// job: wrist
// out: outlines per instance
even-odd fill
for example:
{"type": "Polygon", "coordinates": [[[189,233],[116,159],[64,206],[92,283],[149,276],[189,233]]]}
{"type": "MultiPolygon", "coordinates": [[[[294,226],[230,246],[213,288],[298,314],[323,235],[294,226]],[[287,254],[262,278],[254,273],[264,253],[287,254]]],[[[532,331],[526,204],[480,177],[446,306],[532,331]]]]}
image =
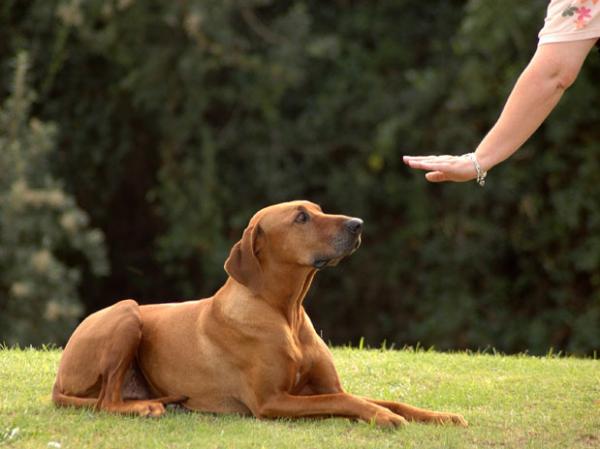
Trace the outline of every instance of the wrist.
{"type": "Polygon", "coordinates": [[[472,154],[474,154],[482,170],[486,172],[492,169],[499,161],[494,160],[493,156],[486,153],[482,151],[477,150],[472,154]]]}
{"type": "Polygon", "coordinates": [[[467,153],[462,156],[470,160],[476,173],[476,181],[482,188],[485,184],[485,179],[487,175],[487,170],[483,169],[475,153],[467,153]]]}

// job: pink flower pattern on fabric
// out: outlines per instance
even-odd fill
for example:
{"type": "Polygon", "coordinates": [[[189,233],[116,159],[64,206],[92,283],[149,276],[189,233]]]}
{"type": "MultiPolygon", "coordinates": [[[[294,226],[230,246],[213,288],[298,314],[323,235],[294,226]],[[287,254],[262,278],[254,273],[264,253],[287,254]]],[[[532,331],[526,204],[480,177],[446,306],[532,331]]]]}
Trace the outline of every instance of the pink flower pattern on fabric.
{"type": "Polygon", "coordinates": [[[572,3],[563,11],[562,16],[565,17],[574,17],[574,21],[576,29],[582,29],[586,27],[592,17],[591,11],[600,0],[578,0],[572,3]],[[581,6],[574,6],[578,2],[581,6]],[[589,3],[590,8],[584,6],[589,3]]]}

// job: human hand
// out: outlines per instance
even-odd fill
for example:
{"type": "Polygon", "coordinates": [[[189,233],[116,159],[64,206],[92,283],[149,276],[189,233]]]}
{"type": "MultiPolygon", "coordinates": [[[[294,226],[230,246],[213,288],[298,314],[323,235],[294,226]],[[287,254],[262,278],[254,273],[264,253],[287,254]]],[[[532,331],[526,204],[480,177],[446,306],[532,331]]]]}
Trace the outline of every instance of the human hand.
{"type": "Polygon", "coordinates": [[[446,181],[461,182],[469,181],[477,178],[477,172],[472,161],[468,157],[462,156],[452,156],[445,155],[441,156],[403,156],[403,162],[411,168],[428,171],[425,176],[428,181],[433,182],[442,182],[446,181]]]}

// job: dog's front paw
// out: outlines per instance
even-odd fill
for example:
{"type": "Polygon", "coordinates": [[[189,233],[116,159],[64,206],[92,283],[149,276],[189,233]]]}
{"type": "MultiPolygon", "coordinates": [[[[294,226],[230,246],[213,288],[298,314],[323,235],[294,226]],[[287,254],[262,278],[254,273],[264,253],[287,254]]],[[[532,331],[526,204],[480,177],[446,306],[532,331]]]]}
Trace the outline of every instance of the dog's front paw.
{"type": "Polygon", "coordinates": [[[440,424],[452,424],[464,427],[468,427],[468,423],[462,415],[451,413],[437,413],[433,418],[433,422],[440,424]]]}
{"type": "Polygon", "coordinates": [[[406,419],[399,415],[395,414],[391,412],[382,411],[377,413],[369,420],[380,427],[387,428],[395,428],[402,427],[408,423],[406,419]]]}

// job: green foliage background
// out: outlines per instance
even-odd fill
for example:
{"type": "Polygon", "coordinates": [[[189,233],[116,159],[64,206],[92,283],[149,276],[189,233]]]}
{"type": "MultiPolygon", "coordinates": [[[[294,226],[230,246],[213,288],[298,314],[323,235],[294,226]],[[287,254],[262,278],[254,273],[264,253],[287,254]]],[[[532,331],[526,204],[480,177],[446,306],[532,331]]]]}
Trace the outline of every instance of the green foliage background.
{"type": "Polygon", "coordinates": [[[13,91],[0,110],[0,188],[0,322],[0,336],[6,344],[30,344],[67,338],[83,311],[79,296],[78,288],[83,270],[87,268],[95,275],[105,275],[108,269],[102,232],[90,228],[88,215],[76,205],[75,199],[65,192],[60,182],[49,171],[49,159],[53,151],[55,127],[29,117],[31,104],[36,95],[27,87],[28,56],[20,52],[15,60],[15,75],[12,83],[13,91]]]}
{"type": "MultiPolygon", "coordinates": [[[[548,1],[488,0],[369,0],[357,1],[193,0],[174,2],[151,0],[4,0],[0,8],[0,96],[9,95],[16,53],[26,50],[31,57],[30,83],[38,93],[32,114],[57,125],[59,133],[50,168],[106,237],[111,274],[102,278],[83,268],[78,294],[88,313],[126,296],[145,302],[208,296],[224,281],[223,261],[253,212],[266,204],[303,197],[319,203],[328,211],[360,216],[367,222],[362,249],[340,267],[320,273],[306,306],[325,338],[339,344],[365,337],[368,343],[424,344],[442,349],[493,346],[501,350],[543,352],[550,347],[589,354],[600,346],[600,93],[598,52],[591,54],[579,78],[544,126],[516,156],[491,173],[485,190],[471,184],[431,185],[402,165],[402,154],[457,153],[471,152],[495,119],[515,80],[534,52],[548,1]]],[[[57,321],[54,341],[63,342],[63,330],[57,321]]],[[[7,300],[0,288],[0,308],[7,300]]]]}

